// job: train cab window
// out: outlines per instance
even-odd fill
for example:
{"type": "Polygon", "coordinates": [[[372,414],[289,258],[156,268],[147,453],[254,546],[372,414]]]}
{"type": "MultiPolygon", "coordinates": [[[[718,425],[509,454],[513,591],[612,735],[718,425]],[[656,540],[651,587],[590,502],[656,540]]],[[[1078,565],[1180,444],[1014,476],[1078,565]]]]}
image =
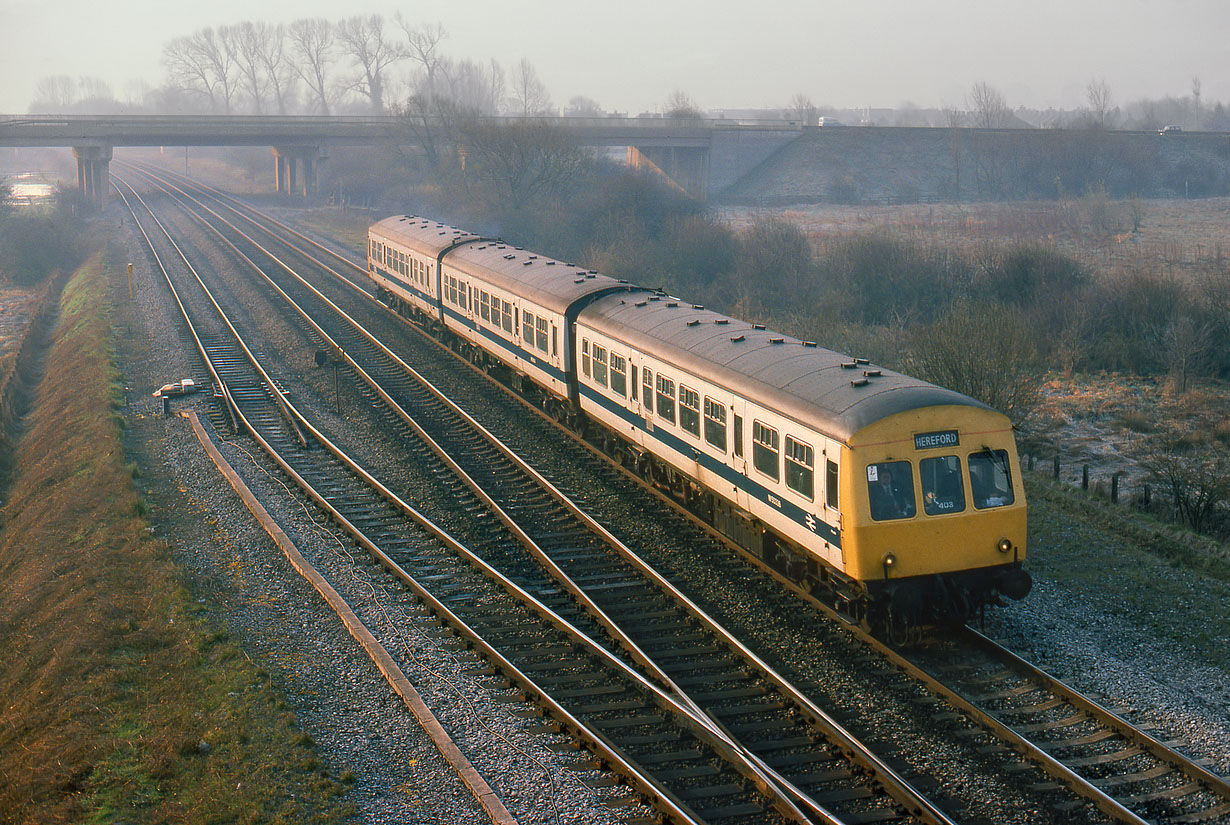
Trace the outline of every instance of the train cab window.
{"type": "Polygon", "coordinates": [[[838,509],[838,464],[832,461],[826,461],[826,503],[829,508],[838,509]]]}
{"type": "Polygon", "coordinates": [[[727,447],[726,426],[726,409],[724,405],[708,397],[704,398],[704,437],[708,443],[725,453],[727,447]]]}
{"type": "Polygon", "coordinates": [[[501,301],[502,308],[501,319],[501,325],[504,331],[511,335],[514,328],[514,322],[512,309],[512,305],[506,301],[501,301]]]}
{"type": "Polygon", "coordinates": [[[615,393],[622,398],[626,395],[627,386],[626,363],[626,359],[622,356],[612,353],[610,355],[610,389],[615,393]]]}
{"type": "Polygon", "coordinates": [[[923,496],[924,510],[928,515],[962,512],[965,508],[965,498],[961,473],[960,459],[956,456],[946,456],[922,459],[919,463],[919,471],[923,496]]]}
{"type": "Polygon", "coordinates": [[[657,394],[657,410],[658,416],[669,421],[674,424],[676,420],[675,415],[675,386],[673,381],[659,375],[656,382],[657,394]]]}
{"type": "Polygon", "coordinates": [[[779,441],[779,432],[754,419],[752,431],[753,451],[753,463],[757,470],[775,480],[780,480],[779,441]]]}
{"type": "Polygon", "coordinates": [[[544,317],[537,320],[535,344],[538,349],[545,353],[548,351],[548,321],[544,317]]]}
{"type": "Polygon", "coordinates": [[[698,393],[683,385],[679,387],[679,424],[682,429],[699,439],[700,435],[700,397],[698,393]]]}
{"type": "Polygon", "coordinates": [[[1005,506],[1012,504],[1014,499],[1008,455],[1005,450],[987,450],[970,454],[968,459],[971,482],[971,490],[975,507],[981,509],[1005,506]]]}
{"type": "Polygon", "coordinates": [[[523,320],[523,327],[522,338],[524,346],[528,348],[533,343],[534,333],[535,317],[530,311],[524,311],[522,316],[523,320]]]}
{"type": "Polygon", "coordinates": [[[593,348],[593,355],[592,359],[593,369],[593,377],[595,382],[603,386],[607,386],[608,380],[607,349],[595,344],[593,348]]]}
{"type": "Polygon", "coordinates": [[[589,344],[588,340],[583,340],[582,345],[582,367],[583,373],[586,377],[590,377],[591,373],[591,361],[590,357],[589,344]]]}
{"type": "Polygon", "coordinates": [[[911,464],[907,461],[894,461],[868,465],[866,470],[871,514],[872,519],[878,521],[909,518],[913,517],[916,512],[911,464]]]}
{"type": "Polygon", "coordinates": [[[734,453],[736,457],[744,457],[744,450],[742,438],[743,421],[742,416],[735,414],[733,417],[733,431],[734,453]]]}
{"type": "Polygon", "coordinates": [[[786,463],[785,480],[788,487],[792,490],[809,499],[814,498],[814,448],[787,435],[785,442],[786,463]]]}

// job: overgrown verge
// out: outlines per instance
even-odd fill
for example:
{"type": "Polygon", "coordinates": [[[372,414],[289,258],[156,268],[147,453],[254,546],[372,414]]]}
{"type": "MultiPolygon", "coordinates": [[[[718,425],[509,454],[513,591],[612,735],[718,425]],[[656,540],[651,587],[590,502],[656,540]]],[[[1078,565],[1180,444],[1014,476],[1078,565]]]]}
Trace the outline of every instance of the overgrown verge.
{"type": "MultiPolygon", "coordinates": [[[[1039,579],[1058,585],[1066,592],[1127,623],[1148,630],[1188,650],[1210,664],[1230,673],[1230,617],[1224,609],[1230,598],[1230,557],[1225,546],[1212,540],[1162,523],[1045,478],[1033,473],[1026,480],[1030,509],[1029,567],[1039,579]]],[[[1104,629],[1109,636],[1121,632],[1111,623],[1104,629]]]]}
{"type": "Polygon", "coordinates": [[[71,279],[62,293],[59,319],[32,410],[18,444],[0,541],[0,803],[0,822],[332,823],[347,818],[343,785],[320,770],[310,738],[301,733],[268,676],[249,663],[225,631],[204,621],[201,607],[179,584],[165,544],[150,537],[121,445],[116,372],[112,364],[106,282],[107,258],[92,258],[71,279]]]}

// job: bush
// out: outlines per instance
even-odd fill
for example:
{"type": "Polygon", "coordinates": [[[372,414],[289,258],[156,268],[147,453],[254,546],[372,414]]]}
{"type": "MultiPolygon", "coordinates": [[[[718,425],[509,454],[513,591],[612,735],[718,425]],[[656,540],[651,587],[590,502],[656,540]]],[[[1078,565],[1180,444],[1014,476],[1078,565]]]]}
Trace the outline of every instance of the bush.
{"type": "Polygon", "coordinates": [[[44,213],[28,214],[11,213],[6,217],[0,217],[0,278],[21,286],[32,286],[42,282],[54,271],[74,269],[82,258],[82,250],[77,233],[72,230],[69,218],[44,213]]]}
{"type": "Polygon", "coordinates": [[[1015,425],[1021,425],[1034,410],[1038,401],[1045,371],[1032,342],[1032,333],[1017,315],[996,304],[960,301],[955,303],[935,322],[917,329],[912,337],[907,371],[921,378],[968,395],[1008,415],[1015,425]]]}

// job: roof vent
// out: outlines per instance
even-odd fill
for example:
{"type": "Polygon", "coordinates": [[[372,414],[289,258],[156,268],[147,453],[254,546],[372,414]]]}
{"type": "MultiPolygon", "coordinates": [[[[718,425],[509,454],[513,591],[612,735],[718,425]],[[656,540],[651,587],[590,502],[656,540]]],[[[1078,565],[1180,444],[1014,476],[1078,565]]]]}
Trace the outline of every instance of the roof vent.
{"type": "Polygon", "coordinates": [[[531,255],[527,257],[532,260],[537,259],[538,256],[536,255],[531,255]]]}
{"type": "Polygon", "coordinates": [[[635,304],[635,306],[640,307],[648,306],[647,305],[648,301],[640,301],[635,304]]]}
{"type": "Polygon", "coordinates": [[[679,306],[678,302],[670,302],[665,305],[669,308],[676,308],[679,306]]]}
{"type": "Polygon", "coordinates": [[[705,307],[702,305],[698,305],[695,304],[691,305],[693,309],[699,310],[703,310],[705,307]]]}
{"type": "Polygon", "coordinates": [[[731,342],[737,343],[745,341],[745,336],[741,334],[730,338],[731,342]]]}
{"type": "Polygon", "coordinates": [[[516,256],[513,254],[506,254],[506,255],[502,257],[507,260],[510,260],[515,259],[516,256]]]}
{"type": "Polygon", "coordinates": [[[730,323],[730,319],[726,318],[718,318],[714,320],[714,325],[726,325],[730,323]]]}
{"type": "Polygon", "coordinates": [[[869,359],[856,357],[853,359],[855,364],[865,365],[870,363],[869,359]]]}
{"type": "Polygon", "coordinates": [[[596,274],[587,274],[586,277],[588,279],[594,279],[596,278],[596,274]]]}
{"type": "Polygon", "coordinates": [[[869,379],[865,378],[860,378],[851,380],[851,386],[856,387],[860,387],[865,386],[869,384],[869,379]]]}
{"type": "Polygon", "coordinates": [[[523,266],[528,266],[532,265],[533,261],[527,260],[523,262],[523,266]]]}
{"type": "Polygon", "coordinates": [[[842,362],[840,365],[842,369],[851,369],[855,368],[858,364],[854,361],[849,362],[842,362]]]}
{"type": "Polygon", "coordinates": [[[687,327],[691,327],[699,325],[701,321],[697,319],[687,321],[687,327]]]}
{"type": "Polygon", "coordinates": [[[660,295],[652,295],[654,296],[650,296],[649,301],[658,301],[662,298],[661,297],[660,295]]]}
{"type": "Polygon", "coordinates": [[[753,329],[758,330],[765,330],[766,326],[763,324],[758,324],[754,323],[752,326],[753,329]]]}
{"type": "Polygon", "coordinates": [[[770,338],[769,340],[770,344],[784,344],[785,339],[781,337],[777,337],[775,338],[770,338]]]}
{"type": "Polygon", "coordinates": [[[594,270],[590,269],[592,270],[588,270],[588,273],[592,275],[594,275],[598,274],[597,271],[598,270],[594,270]]]}
{"type": "Polygon", "coordinates": [[[867,377],[880,377],[882,373],[878,368],[874,370],[864,370],[863,375],[867,377]]]}
{"type": "Polygon", "coordinates": [[[584,278],[576,278],[578,279],[574,279],[574,284],[580,284],[584,283],[584,278]]]}
{"type": "Polygon", "coordinates": [[[546,264],[548,266],[552,266],[556,265],[556,261],[547,261],[546,264]]]}
{"type": "Polygon", "coordinates": [[[802,341],[802,346],[814,348],[817,347],[817,343],[813,341],[802,341]]]}

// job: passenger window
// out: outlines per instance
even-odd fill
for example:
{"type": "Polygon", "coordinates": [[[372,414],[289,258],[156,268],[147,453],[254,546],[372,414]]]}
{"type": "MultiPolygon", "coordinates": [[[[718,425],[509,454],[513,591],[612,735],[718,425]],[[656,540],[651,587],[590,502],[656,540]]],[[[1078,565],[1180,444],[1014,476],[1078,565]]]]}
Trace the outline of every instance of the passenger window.
{"type": "Polygon", "coordinates": [[[759,471],[775,480],[780,480],[779,443],[779,435],[776,430],[754,420],[752,432],[753,448],[753,464],[759,471]]]}
{"type": "Polygon", "coordinates": [[[675,424],[675,389],[673,381],[660,375],[657,379],[657,414],[661,417],[675,424]]]}
{"type": "Polygon", "coordinates": [[[490,321],[490,299],[488,293],[484,292],[480,292],[480,317],[485,321],[490,321]]]}
{"type": "Polygon", "coordinates": [[[651,407],[653,402],[653,390],[654,384],[652,371],[646,367],[643,371],[642,381],[644,396],[644,403],[647,407],[651,407]]]}
{"type": "Polygon", "coordinates": [[[706,396],[704,400],[704,411],[705,419],[704,430],[705,440],[710,444],[725,453],[727,447],[726,436],[726,406],[706,396]]]}
{"type": "Polygon", "coordinates": [[[591,373],[591,364],[588,340],[583,340],[582,345],[582,367],[583,373],[586,377],[590,377],[591,373]]]}
{"type": "Polygon", "coordinates": [[[502,326],[505,332],[511,335],[514,328],[513,324],[512,307],[510,302],[502,301],[502,326]]]}
{"type": "Polygon", "coordinates": [[[1012,487],[1008,455],[1005,450],[986,450],[970,455],[968,459],[971,481],[971,487],[975,508],[984,509],[1009,505],[1014,502],[1014,493],[1012,487]]]}
{"type": "Polygon", "coordinates": [[[535,316],[528,310],[523,313],[523,331],[522,335],[523,341],[523,345],[527,348],[532,345],[534,338],[534,330],[535,316]]]}
{"type": "Polygon", "coordinates": [[[827,506],[834,509],[838,509],[838,465],[832,461],[827,461],[826,477],[825,481],[826,485],[826,502],[827,506]]]}
{"type": "Polygon", "coordinates": [[[787,435],[785,444],[786,456],[786,483],[789,488],[809,499],[814,498],[814,449],[810,446],[787,435]]]}
{"type": "Polygon", "coordinates": [[[960,512],[965,509],[965,503],[960,461],[956,455],[923,459],[919,463],[919,468],[925,513],[931,515],[960,512]]]}
{"type": "Polygon", "coordinates": [[[742,417],[737,414],[733,416],[733,428],[734,452],[737,457],[744,457],[744,449],[742,439],[742,429],[743,421],[742,417]]]}
{"type": "Polygon", "coordinates": [[[593,377],[595,382],[603,386],[607,386],[607,353],[606,349],[594,344],[593,351],[593,377]]]}
{"type": "Polygon", "coordinates": [[[700,437],[700,397],[698,393],[683,385],[679,387],[679,424],[683,430],[698,438],[700,437]]]}
{"type": "Polygon", "coordinates": [[[536,335],[536,347],[543,352],[546,353],[548,349],[548,335],[547,337],[548,323],[546,318],[540,318],[537,320],[536,335]]]}
{"type": "Polygon", "coordinates": [[[876,521],[910,518],[916,514],[911,464],[907,461],[896,461],[867,465],[867,478],[871,515],[876,521]]]}
{"type": "Polygon", "coordinates": [[[612,391],[620,396],[621,398],[625,396],[627,387],[626,370],[626,358],[612,353],[610,355],[610,387],[612,391]]]}

